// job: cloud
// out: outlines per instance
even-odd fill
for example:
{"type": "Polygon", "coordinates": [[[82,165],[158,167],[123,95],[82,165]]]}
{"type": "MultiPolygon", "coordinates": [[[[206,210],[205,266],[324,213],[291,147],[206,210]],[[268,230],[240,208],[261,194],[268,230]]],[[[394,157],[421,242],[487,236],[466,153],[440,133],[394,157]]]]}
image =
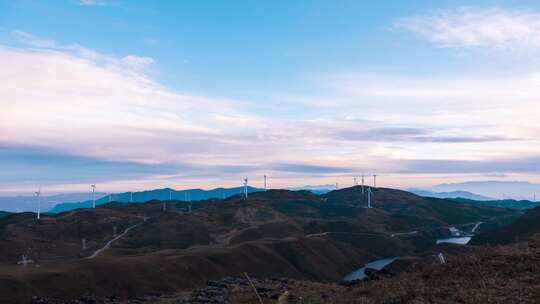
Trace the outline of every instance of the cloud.
{"type": "Polygon", "coordinates": [[[287,163],[285,164],[275,164],[269,167],[273,170],[286,172],[303,173],[325,174],[334,173],[349,173],[355,171],[351,169],[343,167],[327,166],[318,165],[298,164],[287,163]]]}
{"type": "Polygon", "coordinates": [[[3,111],[0,115],[0,140],[14,143],[47,146],[87,156],[152,163],[175,159],[177,147],[166,143],[184,141],[182,151],[198,151],[194,147],[203,147],[202,139],[211,141],[204,143],[209,147],[218,147],[228,144],[234,146],[234,135],[226,139],[219,136],[244,125],[239,122],[251,119],[237,112],[231,101],[214,99],[176,93],[155,82],[140,67],[153,63],[153,59],[129,55],[121,58],[105,54],[76,45],[53,45],[53,47],[24,49],[18,48],[0,47],[0,75],[3,111]],[[236,123],[224,121],[227,117],[236,123]],[[136,151],[134,145],[140,146],[136,151]]]}
{"type": "Polygon", "coordinates": [[[10,31],[11,35],[18,40],[27,44],[28,45],[41,48],[48,48],[53,47],[56,45],[54,41],[41,38],[35,36],[31,34],[24,31],[18,30],[14,30],[10,31]]]}
{"type": "Polygon", "coordinates": [[[395,27],[407,30],[419,35],[439,46],[444,47],[474,48],[478,47],[501,48],[512,48],[521,47],[539,49],[540,45],[540,13],[533,11],[506,9],[498,7],[486,8],[467,8],[437,11],[429,15],[408,17],[397,22],[395,27]]]}
{"type": "Polygon", "coordinates": [[[412,162],[433,159],[464,161],[455,167],[469,173],[474,167],[483,172],[488,170],[477,165],[477,161],[499,160],[509,155],[525,159],[536,153],[540,147],[538,139],[540,108],[536,106],[540,96],[540,72],[502,77],[475,75],[455,75],[435,76],[349,73],[330,75],[320,85],[330,91],[323,97],[297,96],[293,105],[289,94],[275,94],[276,98],[237,100],[178,92],[159,83],[150,72],[156,60],[147,56],[129,54],[113,55],[77,44],[62,44],[21,32],[12,32],[24,46],[0,46],[0,143],[9,148],[0,158],[3,167],[11,169],[0,172],[1,181],[39,178],[65,184],[93,182],[132,187],[131,181],[151,187],[172,179],[195,186],[212,184],[221,185],[228,181],[238,184],[243,176],[271,175],[273,179],[289,181],[302,178],[302,182],[333,183],[339,175],[349,176],[358,172],[430,172],[429,162],[417,163],[412,162]]]}
{"type": "Polygon", "coordinates": [[[492,135],[478,136],[448,135],[437,135],[436,133],[426,129],[412,128],[388,127],[377,128],[362,130],[348,130],[340,131],[337,135],[347,140],[356,141],[387,142],[407,142],[430,143],[481,143],[490,142],[513,141],[521,140],[518,138],[514,138],[503,136],[492,135]]]}
{"type": "Polygon", "coordinates": [[[540,98],[540,72],[534,71],[511,74],[501,77],[494,75],[416,75],[347,73],[331,75],[323,80],[325,85],[339,93],[342,100],[346,100],[341,106],[346,107],[349,114],[361,113],[364,119],[375,121],[384,121],[396,125],[415,126],[415,128],[450,129],[441,135],[456,136],[479,137],[486,139],[534,137],[532,130],[540,126],[533,117],[540,113],[537,105],[540,98]],[[527,127],[522,123],[527,121],[527,127]]]}
{"type": "Polygon", "coordinates": [[[113,161],[72,154],[47,148],[33,146],[0,144],[0,166],[4,168],[0,174],[0,181],[7,182],[63,183],[82,182],[108,181],[120,179],[131,179],[154,176],[160,174],[169,174],[192,169],[191,165],[183,164],[148,164],[124,161],[113,161]]]}
{"type": "Polygon", "coordinates": [[[135,69],[142,69],[146,68],[155,63],[155,59],[148,57],[137,56],[131,55],[129,55],[122,58],[121,61],[125,64],[135,69]]]}

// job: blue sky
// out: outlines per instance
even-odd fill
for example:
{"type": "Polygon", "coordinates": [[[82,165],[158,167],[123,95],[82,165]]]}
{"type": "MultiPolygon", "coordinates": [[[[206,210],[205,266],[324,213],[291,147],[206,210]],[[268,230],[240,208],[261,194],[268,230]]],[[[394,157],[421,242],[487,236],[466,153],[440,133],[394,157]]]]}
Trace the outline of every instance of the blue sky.
{"type": "Polygon", "coordinates": [[[540,4],[535,1],[324,1],[72,1],[0,1],[0,106],[0,165],[7,169],[0,173],[0,192],[18,193],[29,191],[41,182],[54,192],[84,190],[90,182],[99,184],[104,191],[123,191],[164,186],[189,187],[236,186],[245,174],[260,183],[262,174],[269,174],[275,187],[338,182],[347,185],[355,175],[377,173],[388,187],[426,186],[440,182],[491,179],[540,181],[537,163],[540,154],[538,107],[540,80],[540,4]]]}

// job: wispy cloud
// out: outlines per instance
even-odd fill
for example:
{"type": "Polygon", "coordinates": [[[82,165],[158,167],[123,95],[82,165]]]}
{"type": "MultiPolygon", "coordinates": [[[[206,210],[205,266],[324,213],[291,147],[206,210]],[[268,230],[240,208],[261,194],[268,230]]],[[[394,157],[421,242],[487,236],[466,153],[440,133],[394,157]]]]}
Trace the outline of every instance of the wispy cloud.
{"type": "Polygon", "coordinates": [[[454,135],[438,135],[434,132],[426,129],[412,128],[386,127],[388,128],[380,128],[361,130],[348,130],[340,131],[337,135],[347,140],[355,141],[388,142],[408,142],[431,143],[481,143],[492,142],[513,141],[522,140],[519,138],[515,138],[497,135],[474,136],[454,135]]]}
{"type": "Polygon", "coordinates": [[[499,8],[501,7],[481,8],[464,7],[465,8],[436,11],[428,15],[422,15],[405,18],[397,22],[395,26],[415,33],[442,47],[461,47],[470,48],[474,47],[507,48],[525,47],[539,49],[540,45],[540,13],[533,11],[499,8]]]}
{"type": "Polygon", "coordinates": [[[152,176],[162,174],[169,174],[187,170],[193,168],[188,164],[148,164],[125,161],[115,161],[79,155],[37,146],[4,144],[0,144],[0,164],[4,169],[0,177],[0,181],[7,182],[62,183],[104,181],[110,181],[120,179],[132,179],[152,176]]]}
{"type": "Polygon", "coordinates": [[[54,41],[37,37],[31,34],[24,31],[18,30],[11,30],[10,32],[12,36],[21,42],[22,42],[28,45],[36,47],[45,48],[55,47],[57,45],[54,41]]]}

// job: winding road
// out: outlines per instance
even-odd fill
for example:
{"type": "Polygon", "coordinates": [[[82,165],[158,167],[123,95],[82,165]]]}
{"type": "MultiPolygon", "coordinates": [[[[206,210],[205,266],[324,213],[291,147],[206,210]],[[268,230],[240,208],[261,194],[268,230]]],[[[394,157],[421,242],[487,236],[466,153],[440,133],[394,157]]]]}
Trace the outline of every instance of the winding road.
{"type": "Polygon", "coordinates": [[[99,254],[107,249],[111,246],[111,244],[124,236],[131,230],[142,224],[143,223],[139,223],[126,228],[123,232],[106,243],[102,248],[98,249],[91,255],[86,258],[89,259],[93,259],[99,255],[99,254]]]}
{"type": "Polygon", "coordinates": [[[484,223],[483,222],[480,222],[476,223],[476,224],[471,231],[473,233],[477,230],[480,225],[484,223]]]}
{"type": "MultiPolygon", "coordinates": [[[[325,232],[305,235],[305,237],[322,237],[327,236],[330,234],[341,234],[364,235],[387,235],[393,238],[395,237],[413,235],[420,233],[420,230],[426,230],[421,228],[417,228],[418,230],[411,231],[405,232],[398,232],[389,234],[387,233],[365,233],[343,232],[325,232]]],[[[471,231],[472,234],[478,229],[480,225],[485,222],[472,222],[468,223],[452,226],[429,227],[429,229],[444,228],[452,228],[471,225],[475,224],[471,231]]]]}

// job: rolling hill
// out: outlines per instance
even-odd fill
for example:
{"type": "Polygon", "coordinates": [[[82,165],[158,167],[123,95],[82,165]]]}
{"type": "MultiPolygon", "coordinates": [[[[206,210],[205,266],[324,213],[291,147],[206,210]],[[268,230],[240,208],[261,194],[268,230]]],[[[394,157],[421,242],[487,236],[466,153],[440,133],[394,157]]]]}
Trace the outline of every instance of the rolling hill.
{"type": "Polygon", "coordinates": [[[479,201],[461,198],[457,198],[453,201],[469,204],[473,204],[487,206],[516,209],[523,209],[521,210],[533,208],[540,206],[540,202],[535,202],[527,200],[515,200],[511,199],[501,200],[489,200],[479,201]]]}
{"type": "Polygon", "coordinates": [[[246,201],[238,195],[225,199],[212,199],[193,202],[192,212],[188,214],[188,203],[180,201],[167,202],[163,212],[163,202],[155,200],[144,203],[114,203],[102,205],[95,209],[79,209],[43,217],[41,221],[36,221],[33,214],[27,213],[11,215],[0,219],[0,302],[27,301],[33,294],[69,300],[88,293],[101,297],[133,298],[153,293],[172,293],[203,286],[206,281],[229,276],[240,276],[245,272],[258,277],[286,277],[324,282],[338,281],[347,273],[366,262],[382,257],[420,254],[434,246],[436,238],[449,235],[448,227],[459,227],[464,230],[470,229],[479,221],[490,223],[487,227],[497,228],[500,224],[499,218],[516,217],[517,213],[512,210],[469,205],[441,199],[425,198],[403,191],[381,188],[373,189],[373,209],[365,209],[366,195],[359,186],[329,192],[320,196],[307,191],[272,190],[252,193],[246,201]],[[118,234],[129,227],[135,227],[93,259],[84,259],[113,239],[114,226],[118,234]],[[41,267],[28,266],[21,274],[21,266],[14,265],[24,253],[41,267]],[[86,239],[86,249],[82,248],[82,238],[86,239]]]}
{"type": "Polygon", "coordinates": [[[540,234],[540,206],[529,210],[523,215],[510,224],[495,230],[485,232],[478,235],[473,238],[470,243],[474,245],[504,245],[519,242],[527,241],[536,234],[540,234]]]}

